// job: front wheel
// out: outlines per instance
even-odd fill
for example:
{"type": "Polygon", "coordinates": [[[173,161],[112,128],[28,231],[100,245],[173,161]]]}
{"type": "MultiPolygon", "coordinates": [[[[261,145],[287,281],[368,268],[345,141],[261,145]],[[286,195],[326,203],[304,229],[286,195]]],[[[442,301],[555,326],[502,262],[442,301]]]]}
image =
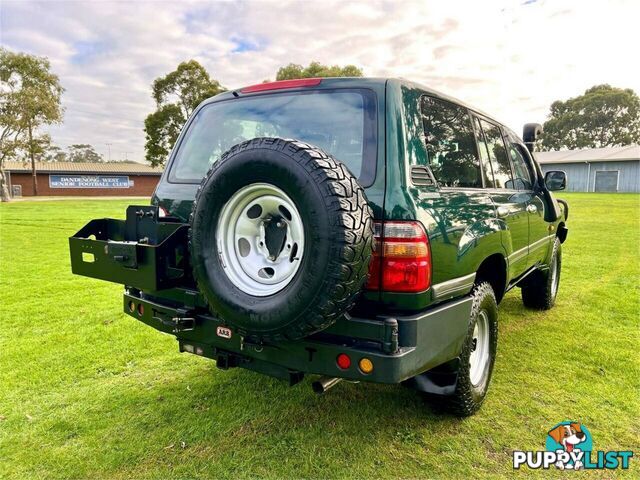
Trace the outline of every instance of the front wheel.
{"type": "Polygon", "coordinates": [[[527,307],[540,310],[548,310],[554,306],[559,286],[562,262],[562,257],[561,244],[559,239],[555,237],[552,254],[548,270],[544,271],[538,270],[534,272],[526,278],[521,290],[523,304],[527,307]]]}

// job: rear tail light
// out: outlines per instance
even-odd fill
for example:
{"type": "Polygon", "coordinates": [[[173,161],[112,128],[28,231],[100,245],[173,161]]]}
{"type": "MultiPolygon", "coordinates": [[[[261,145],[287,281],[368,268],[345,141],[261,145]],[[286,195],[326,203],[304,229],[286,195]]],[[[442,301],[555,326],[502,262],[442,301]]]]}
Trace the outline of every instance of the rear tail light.
{"type": "Polygon", "coordinates": [[[431,259],[428,238],[423,227],[419,222],[407,221],[388,221],[375,223],[375,250],[370,266],[370,277],[366,287],[371,290],[380,290],[390,292],[420,292],[428,289],[431,284],[431,259]]]}

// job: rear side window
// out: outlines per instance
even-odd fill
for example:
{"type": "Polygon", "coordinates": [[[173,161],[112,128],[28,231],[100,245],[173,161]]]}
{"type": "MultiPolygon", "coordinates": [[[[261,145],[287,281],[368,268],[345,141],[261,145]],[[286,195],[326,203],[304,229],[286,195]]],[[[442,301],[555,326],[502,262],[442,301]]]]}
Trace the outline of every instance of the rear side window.
{"type": "Polygon", "coordinates": [[[498,126],[480,119],[480,121],[486,142],[494,179],[494,188],[513,188],[511,167],[500,128],[498,126]]]}
{"type": "Polygon", "coordinates": [[[513,143],[509,143],[509,153],[514,169],[514,175],[513,186],[509,187],[519,190],[532,190],[532,185],[531,174],[525,160],[519,147],[513,143]]]}
{"type": "Polygon", "coordinates": [[[482,188],[480,165],[470,115],[465,108],[449,102],[435,98],[424,96],[422,100],[422,107],[423,124],[429,167],[440,185],[450,187],[482,188]]]}

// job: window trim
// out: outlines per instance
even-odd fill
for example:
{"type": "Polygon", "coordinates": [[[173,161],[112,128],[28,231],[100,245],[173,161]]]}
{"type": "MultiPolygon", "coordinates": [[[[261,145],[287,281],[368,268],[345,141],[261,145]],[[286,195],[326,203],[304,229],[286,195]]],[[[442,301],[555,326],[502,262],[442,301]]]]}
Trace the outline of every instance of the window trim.
{"type": "Polygon", "coordinates": [[[335,88],[304,88],[288,89],[275,92],[271,91],[266,91],[259,94],[253,94],[239,97],[233,96],[227,98],[215,99],[204,102],[197,107],[185,123],[169,155],[163,175],[162,181],[169,184],[182,185],[198,185],[202,182],[202,178],[197,180],[191,179],[177,179],[174,175],[177,155],[181,148],[186,136],[198,114],[206,107],[219,103],[236,101],[265,96],[288,95],[296,93],[308,94],[321,93],[331,93],[344,91],[361,93],[364,101],[368,95],[373,105],[375,115],[372,124],[372,131],[374,138],[371,155],[365,157],[364,151],[360,174],[357,179],[363,188],[371,187],[375,183],[377,172],[378,154],[378,145],[380,141],[379,121],[380,109],[378,95],[374,89],[366,87],[337,87],[335,88]]]}

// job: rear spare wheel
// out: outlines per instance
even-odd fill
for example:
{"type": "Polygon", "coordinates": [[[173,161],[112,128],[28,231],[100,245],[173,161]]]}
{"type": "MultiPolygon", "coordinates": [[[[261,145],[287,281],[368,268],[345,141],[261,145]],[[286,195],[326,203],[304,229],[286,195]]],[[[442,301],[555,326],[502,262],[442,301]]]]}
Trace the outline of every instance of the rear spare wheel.
{"type": "Polygon", "coordinates": [[[259,342],[300,338],[328,327],[351,306],[366,281],[373,243],[372,214],[362,189],[355,178],[343,164],[318,148],[298,141],[273,138],[257,138],[234,146],[214,164],[200,185],[191,214],[190,251],[194,277],[211,310],[242,335],[259,342]]]}

